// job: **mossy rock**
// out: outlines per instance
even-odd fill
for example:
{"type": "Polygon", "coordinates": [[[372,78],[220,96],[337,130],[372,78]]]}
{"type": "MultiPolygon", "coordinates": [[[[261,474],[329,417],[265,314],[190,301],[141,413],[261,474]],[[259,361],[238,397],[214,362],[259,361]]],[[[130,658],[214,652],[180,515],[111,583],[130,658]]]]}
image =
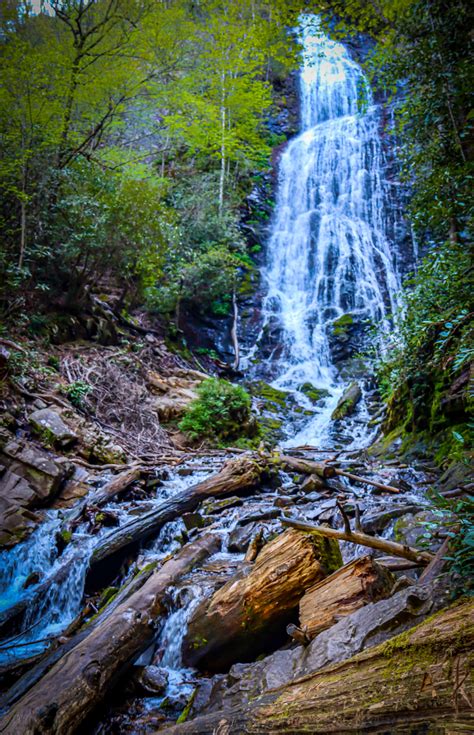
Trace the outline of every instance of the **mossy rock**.
{"type": "Polygon", "coordinates": [[[354,323],[354,318],[352,314],[348,313],[343,315],[334,321],[332,325],[332,332],[333,336],[338,337],[345,336],[351,327],[354,323]]]}
{"type": "Polygon", "coordinates": [[[362,396],[361,388],[357,382],[353,382],[344,392],[335,409],[332,414],[331,419],[334,420],[340,420],[345,418],[353,413],[362,396]]]}
{"type": "MultiPolygon", "coordinates": [[[[277,409],[283,409],[287,408],[287,403],[291,394],[285,391],[275,388],[263,381],[258,381],[249,385],[248,388],[249,392],[255,397],[259,398],[271,404],[275,404],[277,409]]],[[[269,411],[271,407],[267,407],[269,411]]]]}
{"type": "Polygon", "coordinates": [[[330,395],[329,391],[325,389],[320,389],[316,387],[310,382],[306,382],[299,386],[299,391],[303,393],[312,403],[316,404],[323,399],[326,398],[330,395]]]}

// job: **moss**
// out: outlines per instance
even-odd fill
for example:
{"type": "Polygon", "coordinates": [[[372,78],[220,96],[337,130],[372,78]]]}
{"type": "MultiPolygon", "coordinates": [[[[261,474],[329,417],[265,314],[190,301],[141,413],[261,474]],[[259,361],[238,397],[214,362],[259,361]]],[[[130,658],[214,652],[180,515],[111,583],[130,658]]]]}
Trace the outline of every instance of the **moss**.
{"type": "Polygon", "coordinates": [[[61,530],[59,534],[64,544],[65,545],[69,544],[71,540],[72,536],[72,532],[67,530],[61,530]]]}
{"type": "Polygon", "coordinates": [[[334,321],[332,327],[332,335],[338,337],[345,336],[354,322],[353,314],[348,313],[343,315],[334,321]]]}
{"type": "Polygon", "coordinates": [[[311,402],[315,404],[319,402],[320,400],[329,396],[329,391],[325,389],[320,389],[316,388],[313,384],[309,382],[305,382],[298,388],[311,402]]]}
{"type": "Polygon", "coordinates": [[[184,709],[179,717],[176,722],[179,724],[186,722],[197,694],[198,687],[196,687],[190,697],[184,709]]]}
{"type": "Polygon", "coordinates": [[[317,557],[321,562],[325,570],[327,575],[331,574],[339,569],[343,566],[343,562],[339,544],[336,539],[328,538],[324,537],[317,533],[311,533],[311,540],[316,551],[317,557]]]}
{"type": "MultiPolygon", "coordinates": [[[[290,394],[286,392],[273,387],[264,381],[258,381],[248,386],[249,391],[252,395],[265,401],[271,404],[276,404],[277,409],[285,409],[287,406],[287,402],[290,394]]],[[[265,406],[269,410],[271,410],[269,406],[265,406]]]]}

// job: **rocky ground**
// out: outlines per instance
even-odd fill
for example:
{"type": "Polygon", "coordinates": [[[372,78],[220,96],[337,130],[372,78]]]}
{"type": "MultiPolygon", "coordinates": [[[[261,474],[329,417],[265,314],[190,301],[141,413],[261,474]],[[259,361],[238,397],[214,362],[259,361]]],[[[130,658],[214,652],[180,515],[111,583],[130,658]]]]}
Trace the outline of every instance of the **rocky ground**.
{"type": "MultiPolygon", "coordinates": [[[[407,464],[381,433],[373,446],[363,451],[325,451],[304,447],[283,454],[273,446],[288,421],[298,421],[298,406],[265,383],[251,384],[255,410],[269,431],[258,451],[218,450],[190,444],[175,426],[213,362],[193,364],[170,351],[156,332],[143,332],[124,331],[120,345],[102,346],[87,340],[44,349],[35,342],[1,340],[2,414],[0,434],[2,607],[0,611],[3,732],[99,733],[218,732],[334,732],[400,731],[406,706],[412,714],[414,733],[422,722],[432,722],[432,733],[445,726],[469,727],[472,697],[465,677],[473,609],[468,604],[446,632],[451,581],[442,574],[443,529],[429,539],[422,539],[426,523],[434,518],[428,495],[433,486],[449,497],[469,492],[464,475],[454,466],[443,473],[424,457],[407,464]],[[372,706],[367,704],[353,661],[379,663],[380,651],[401,651],[415,643],[401,636],[427,619],[425,657],[399,662],[397,683],[406,693],[406,703],[394,704],[379,682],[372,682],[372,706]],[[346,729],[326,717],[316,695],[319,686],[329,687],[333,670],[354,689],[352,725],[346,729]],[[324,539],[324,528],[342,529],[349,540],[324,539]],[[423,697],[412,694],[420,679],[422,692],[430,690],[431,714],[423,697]],[[298,521],[320,526],[323,536],[298,528],[298,521]],[[364,545],[374,537],[383,543],[379,550],[364,545]],[[432,640],[446,639],[445,651],[438,651],[432,640]],[[301,695],[308,706],[297,705],[301,695]]],[[[342,435],[362,393],[356,381],[340,400],[334,416],[342,435]]],[[[314,386],[305,387],[309,401],[318,402],[314,386]]],[[[334,689],[334,711],[344,693],[334,689]]]]}

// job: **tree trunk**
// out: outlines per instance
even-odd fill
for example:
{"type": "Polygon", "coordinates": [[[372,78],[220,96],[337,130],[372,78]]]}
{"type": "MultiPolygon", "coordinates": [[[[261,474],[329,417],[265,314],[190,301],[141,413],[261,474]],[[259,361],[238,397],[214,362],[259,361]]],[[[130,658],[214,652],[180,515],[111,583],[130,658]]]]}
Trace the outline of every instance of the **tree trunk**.
{"type": "Polygon", "coordinates": [[[294,617],[299,600],[309,586],[341,566],[342,560],[337,542],[319,541],[309,535],[291,530],[282,534],[264,547],[251,567],[247,566],[209,599],[202,602],[190,619],[187,633],[183,642],[183,659],[185,664],[212,671],[227,670],[232,663],[253,660],[257,654],[263,652],[284,636],[286,626],[294,617]]]}
{"type": "Polygon", "coordinates": [[[474,633],[474,601],[456,605],[429,618],[415,628],[343,662],[325,668],[282,687],[256,697],[246,707],[230,709],[199,717],[189,722],[160,731],[167,735],[197,735],[241,733],[254,734],[274,733],[326,735],[330,733],[342,734],[383,733],[410,735],[428,731],[436,735],[472,732],[474,688],[470,671],[474,633]]]}
{"type": "Polygon", "coordinates": [[[155,634],[157,619],[163,612],[163,600],[166,590],[197,564],[219,549],[220,542],[217,536],[209,534],[183,548],[174,559],[167,562],[136,592],[54,665],[48,673],[21,698],[0,722],[0,732],[4,735],[48,735],[69,735],[76,731],[94,707],[101,702],[114,683],[116,678],[152,641],[155,634]]]}
{"type": "Polygon", "coordinates": [[[227,462],[219,473],[202,482],[187,489],[176,497],[168,498],[154,510],[136,518],[122,527],[112,531],[102,539],[92,556],[88,573],[87,582],[94,587],[103,583],[105,578],[110,578],[109,565],[116,569],[117,554],[120,562],[131,548],[157,534],[164,524],[175,519],[184,513],[195,510],[204,499],[211,497],[224,497],[258,488],[266,464],[251,457],[245,456],[227,462]]]}
{"type": "Polygon", "coordinates": [[[389,596],[396,580],[390,572],[377,564],[369,555],[351,562],[308,589],[300,601],[299,609],[300,613],[300,626],[308,638],[312,639],[319,633],[337,622],[339,618],[345,617],[366,604],[389,596]]]}

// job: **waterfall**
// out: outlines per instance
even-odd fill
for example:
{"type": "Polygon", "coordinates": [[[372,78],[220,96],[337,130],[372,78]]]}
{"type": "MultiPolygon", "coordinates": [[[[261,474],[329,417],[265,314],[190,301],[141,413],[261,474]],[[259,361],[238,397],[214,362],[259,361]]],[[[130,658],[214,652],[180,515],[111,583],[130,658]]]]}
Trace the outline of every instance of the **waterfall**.
{"type": "Polygon", "coordinates": [[[399,283],[394,263],[394,252],[387,236],[387,196],[383,178],[383,154],[379,134],[379,109],[374,105],[366,76],[343,45],[332,40],[323,32],[316,17],[308,16],[302,20],[303,63],[300,75],[301,133],[291,141],[281,158],[275,214],[268,249],[267,266],[264,273],[267,289],[263,312],[266,325],[278,324],[279,336],[273,359],[274,387],[295,392],[304,382],[328,390],[330,397],[316,421],[293,441],[317,439],[342,391],[343,385],[331,356],[329,338],[336,319],[348,314],[359,323],[380,322],[395,308],[399,283]]]}

